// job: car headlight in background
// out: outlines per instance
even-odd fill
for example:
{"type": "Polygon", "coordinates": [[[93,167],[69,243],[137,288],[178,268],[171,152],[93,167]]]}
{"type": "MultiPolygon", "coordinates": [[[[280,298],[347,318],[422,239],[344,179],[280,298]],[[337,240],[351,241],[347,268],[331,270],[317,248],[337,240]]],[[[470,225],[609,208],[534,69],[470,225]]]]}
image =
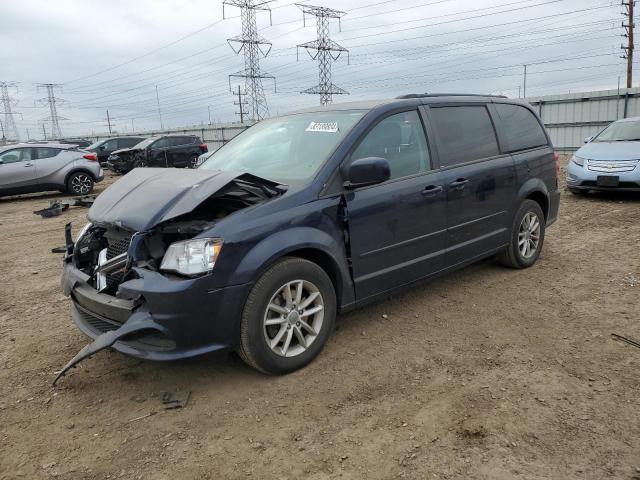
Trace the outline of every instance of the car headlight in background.
{"type": "Polygon", "coordinates": [[[577,165],[582,167],[583,166],[584,166],[585,159],[584,158],[573,155],[571,159],[572,162],[577,165]]]}
{"type": "Polygon", "coordinates": [[[212,271],[222,247],[223,241],[219,238],[204,238],[177,242],[170,245],[165,254],[160,269],[164,271],[172,271],[184,275],[191,276],[206,273],[212,271]]]}

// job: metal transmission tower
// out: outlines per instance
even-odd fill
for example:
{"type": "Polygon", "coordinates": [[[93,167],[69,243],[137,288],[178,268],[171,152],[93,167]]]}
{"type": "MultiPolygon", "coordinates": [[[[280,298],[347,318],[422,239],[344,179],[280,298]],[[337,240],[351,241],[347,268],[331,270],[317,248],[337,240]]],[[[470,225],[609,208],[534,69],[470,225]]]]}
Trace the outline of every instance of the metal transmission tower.
{"type": "Polygon", "coordinates": [[[47,93],[47,97],[37,100],[36,104],[41,106],[48,105],[50,110],[50,115],[41,120],[44,122],[49,122],[51,126],[50,131],[50,138],[54,139],[58,139],[62,138],[61,129],[59,123],[62,120],[69,120],[66,118],[60,117],[57,112],[57,104],[63,104],[65,101],[55,96],[55,90],[61,88],[61,84],[50,84],[46,83],[44,84],[37,84],[38,89],[46,89],[47,93]]]}
{"type": "Polygon", "coordinates": [[[9,88],[18,86],[15,82],[4,82],[4,81],[0,83],[0,113],[4,115],[3,130],[3,140],[7,141],[12,140],[19,141],[20,139],[19,133],[14,118],[14,113],[11,107],[16,105],[17,101],[9,96],[9,88]]]}
{"type": "Polygon", "coordinates": [[[227,40],[233,51],[237,54],[243,52],[245,64],[244,70],[229,76],[229,86],[231,93],[234,93],[231,83],[231,78],[243,78],[245,82],[246,101],[249,107],[248,116],[252,121],[258,121],[268,116],[269,112],[262,81],[266,79],[272,79],[275,87],[275,77],[263,72],[260,68],[259,60],[261,56],[265,57],[269,54],[272,44],[258,34],[256,19],[256,10],[269,11],[271,24],[271,10],[268,5],[272,0],[223,0],[223,19],[224,17],[224,5],[235,6],[241,9],[242,34],[227,40]]]}
{"type": "Polygon", "coordinates": [[[323,7],[300,4],[296,4],[303,11],[303,22],[306,27],[306,15],[311,15],[316,17],[317,30],[317,39],[313,41],[298,45],[297,48],[305,48],[313,60],[318,59],[319,73],[319,85],[305,90],[300,93],[309,94],[320,94],[320,105],[326,105],[332,103],[332,95],[337,95],[348,94],[348,92],[338,87],[332,83],[331,74],[331,70],[332,62],[337,60],[345,51],[348,55],[348,50],[330,39],[329,19],[338,19],[339,25],[341,16],[345,15],[345,12],[323,7]],[[310,52],[315,49],[315,53],[310,52]]]}
{"type": "Polygon", "coordinates": [[[622,58],[627,59],[627,88],[632,88],[633,74],[633,65],[634,43],[634,10],[635,0],[623,1],[622,2],[623,7],[626,7],[626,11],[622,13],[627,19],[627,23],[623,23],[622,25],[625,30],[625,34],[622,36],[627,38],[627,46],[622,45],[621,47],[624,52],[622,58]]]}

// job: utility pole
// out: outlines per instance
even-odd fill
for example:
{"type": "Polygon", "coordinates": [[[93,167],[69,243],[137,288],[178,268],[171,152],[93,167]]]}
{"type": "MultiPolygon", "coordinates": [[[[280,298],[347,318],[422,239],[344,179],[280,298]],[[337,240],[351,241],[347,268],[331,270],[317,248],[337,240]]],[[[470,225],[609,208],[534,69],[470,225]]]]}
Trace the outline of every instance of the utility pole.
{"type": "Polygon", "coordinates": [[[28,142],[31,138],[30,135],[29,128],[26,128],[27,140],[28,142]]]}
{"type": "Polygon", "coordinates": [[[107,121],[109,133],[110,135],[112,134],[112,130],[111,119],[109,114],[109,110],[107,108],[106,113],[107,117],[107,121]]]}
{"type": "Polygon", "coordinates": [[[0,121],[0,128],[1,134],[0,141],[0,145],[5,145],[7,142],[5,134],[4,127],[2,121],[0,121]]]}
{"type": "Polygon", "coordinates": [[[163,122],[161,112],[159,97],[158,91],[158,87],[156,84],[155,88],[157,101],[157,106],[160,123],[161,130],[164,130],[163,122]]]}
{"type": "Polygon", "coordinates": [[[242,124],[244,123],[244,119],[245,113],[243,108],[247,103],[247,101],[242,98],[243,96],[240,85],[238,85],[237,95],[238,97],[238,101],[233,103],[235,104],[233,105],[239,106],[239,112],[235,113],[240,116],[240,123],[242,124]]]}
{"type": "Polygon", "coordinates": [[[622,45],[621,48],[624,52],[622,58],[627,60],[627,88],[632,88],[633,78],[633,64],[634,42],[634,10],[635,0],[629,0],[626,2],[622,0],[622,4],[627,10],[622,14],[626,16],[627,21],[626,25],[623,21],[622,25],[625,30],[623,37],[627,37],[627,46],[622,45]]]}
{"type": "Polygon", "coordinates": [[[46,142],[47,139],[47,137],[45,123],[42,123],[43,137],[43,138],[46,142]]]}
{"type": "Polygon", "coordinates": [[[12,111],[12,106],[16,105],[17,101],[10,97],[9,92],[9,88],[18,86],[15,82],[8,82],[2,81],[0,84],[0,114],[4,114],[3,131],[3,139],[19,141],[20,137],[15,121],[14,116],[15,112],[12,111]]]}
{"type": "Polygon", "coordinates": [[[524,67],[524,71],[523,90],[523,98],[527,99],[526,98],[527,78],[527,69],[528,65],[525,64],[524,67]]]}
{"type": "Polygon", "coordinates": [[[246,96],[249,107],[249,116],[252,120],[257,121],[267,117],[269,112],[262,81],[266,79],[273,79],[275,88],[275,77],[263,72],[260,67],[259,61],[261,56],[265,57],[269,54],[272,44],[258,34],[256,15],[256,10],[268,11],[271,25],[271,10],[268,5],[272,0],[223,0],[223,18],[225,18],[224,5],[239,7],[241,11],[242,34],[228,39],[228,43],[236,54],[243,52],[245,65],[243,70],[229,76],[229,88],[231,93],[235,93],[231,85],[232,78],[244,79],[246,96]]]}
{"type": "Polygon", "coordinates": [[[36,105],[43,106],[48,104],[50,112],[50,116],[41,120],[45,121],[49,121],[51,126],[51,137],[54,139],[58,139],[62,138],[61,128],[59,122],[68,118],[60,117],[57,112],[57,105],[65,103],[65,100],[55,97],[55,90],[61,88],[60,84],[43,83],[45,84],[36,84],[39,90],[43,88],[46,89],[47,97],[36,100],[36,105]]]}
{"type": "Polygon", "coordinates": [[[207,106],[208,110],[209,125],[212,125],[211,112],[211,105],[209,105],[207,106]]]}
{"type": "Polygon", "coordinates": [[[317,86],[305,90],[300,93],[309,94],[316,94],[320,95],[320,104],[324,106],[330,104],[334,95],[349,94],[344,90],[334,85],[331,78],[331,68],[332,62],[337,61],[343,52],[348,52],[348,50],[330,39],[329,19],[338,19],[339,25],[341,16],[345,15],[345,12],[323,7],[301,4],[295,4],[303,11],[303,25],[306,26],[306,15],[316,16],[317,34],[317,39],[309,42],[297,45],[297,49],[302,48],[306,49],[310,56],[314,60],[318,59],[319,75],[319,82],[317,86]],[[315,54],[310,52],[315,50],[315,54]]]}

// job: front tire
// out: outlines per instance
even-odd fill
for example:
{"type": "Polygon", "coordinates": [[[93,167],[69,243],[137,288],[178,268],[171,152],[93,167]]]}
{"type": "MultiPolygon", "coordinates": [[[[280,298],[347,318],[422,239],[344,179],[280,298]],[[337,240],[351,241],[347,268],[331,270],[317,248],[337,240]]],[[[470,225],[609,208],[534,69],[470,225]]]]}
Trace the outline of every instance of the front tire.
{"type": "Polygon", "coordinates": [[[332,282],[322,268],[312,262],[299,258],[288,257],[279,261],[269,268],[258,280],[249,294],[243,313],[241,324],[239,355],[248,364],[266,374],[285,374],[299,369],[307,365],[320,353],[333,329],[336,315],[336,296],[332,282]]]}
{"type": "Polygon", "coordinates": [[[87,173],[83,172],[75,172],[68,178],[67,183],[67,191],[71,194],[80,196],[84,196],[89,194],[93,189],[94,185],[94,181],[91,175],[87,173]]]}
{"type": "Polygon", "coordinates": [[[543,246],[545,235],[545,218],[542,210],[539,204],[532,200],[527,199],[522,203],[515,216],[512,228],[509,246],[498,257],[499,262],[508,267],[512,268],[521,269],[530,267],[535,264],[539,257],[543,246]]]}

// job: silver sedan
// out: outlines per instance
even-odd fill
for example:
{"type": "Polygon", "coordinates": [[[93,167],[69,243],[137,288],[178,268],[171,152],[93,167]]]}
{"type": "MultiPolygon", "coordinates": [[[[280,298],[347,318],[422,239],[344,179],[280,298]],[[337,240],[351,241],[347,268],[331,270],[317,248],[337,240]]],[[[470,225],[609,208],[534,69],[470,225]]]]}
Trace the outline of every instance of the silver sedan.
{"type": "Polygon", "coordinates": [[[47,143],[37,144],[30,143],[9,145],[0,147],[0,196],[55,190],[66,192],[73,195],[88,195],[93,189],[94,183],[102,181],[103,177],[103,171],[97,159],[96,154],[80,150],[74,145],[47,143]]]}

